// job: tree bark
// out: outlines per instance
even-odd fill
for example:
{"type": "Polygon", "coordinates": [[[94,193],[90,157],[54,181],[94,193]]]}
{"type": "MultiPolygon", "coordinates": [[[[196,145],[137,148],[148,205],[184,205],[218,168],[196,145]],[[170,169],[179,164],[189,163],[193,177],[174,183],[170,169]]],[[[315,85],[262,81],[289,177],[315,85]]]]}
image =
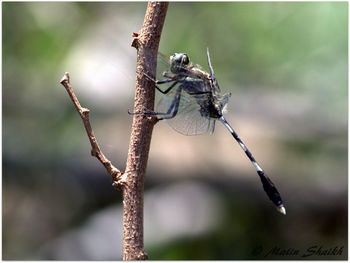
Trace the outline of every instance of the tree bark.
{"type": "MultiPolygon", "coordinates": [[[[133,118],[132,128],[127,161],[126,168],[124,176],[125,182],[123,189],[123,204],[124,208],[123,219],[123,260],[140,260],[147,259],[147,255],[144,249],[143,222],[143,206],[144,180],[149,152],[153,127],[157,120],[155,117],[142,114],[136,114],[133,118]]],[[[140,33],[134,33],[134,39],[132,44],[137,50],[137,72],[135,96],[134,112],[153,111],[155,94],[154,83],[143,75],[142,72],[146,73],[151,76],[156,76],[156,65],[159,43],[162,30],[168,5],[168,2],[149,2],[148,4],[143,26],[140,33]]]]}

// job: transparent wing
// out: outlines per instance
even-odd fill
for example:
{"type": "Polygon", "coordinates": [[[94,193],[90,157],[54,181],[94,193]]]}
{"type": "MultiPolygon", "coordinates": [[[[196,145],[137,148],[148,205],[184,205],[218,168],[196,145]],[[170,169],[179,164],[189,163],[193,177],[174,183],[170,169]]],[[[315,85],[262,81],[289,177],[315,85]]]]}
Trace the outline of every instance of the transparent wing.
{"type": "MultiPolygon", "coordinates": [[[[184,92],[182,92],[179,103],[178,112],[173,118],[167,120],[168,124],[175,130],[180,133],[186,135],[197,135],[201,134],[206,133],[211,125],[212,121],[209,115],[201,105],[203,105],[207,99],[207,95],[190,95],[184,92]]],[[[157,112],[167,112],[171,106],[174,101],[174,93],[172,93],[167,96],[163,96],[159,102],[157,106],[157,112]]],[[[173,109],[169,115],[171,115],[174,109],[173,109]]]]}
{"type": "Polygon", "coordinates": [[[160,80],[164,78],[163,74],[165,73],[163,72],[169,72],[170,74],[170,64],[169,62],[170,56],[167,56],[159,52],[158,54],[157,61],[157,80],[160,80]]]}
{"type": "Polygon", "coordinates": [[[210,74],[213,82],[214,88],[215,86],[216,92],[220,93],[218,92],[220,92],[220,88],[217,80],[215,77],[214,71],[212,66],[209,52],[209,48],[207,48],[207,55],[208,65],[210,70],[210,74]]]}
{"type": "MultiPolygon", "coordinates": [[[[163,76],[164,72],[169,72],[170,68],[169,59],[170,61],[170,56],[165,56],[164,54],[160,53],[158,53],[156,59],[147,61],[146,68],[146,72],[144,72],[149,74],[149,73],[153,67],[155,62],[157,67],[156,74],[157,75],[150,76],[151,78],[155,80],[160,80],[165,78],[163,76]]],[[[147,53],[152,51],[146,48],[145,51],[147,53]]]]}
{"type": "MultiPolygon", "coordinates": [[[[155,80],[163,80],[168,78],[166,77],[164,75],[173,76],[175,75],[170,71],[170,56],[167,56],[161,53],[158,53],[157,60],[157,69],[156,73],[155,80]]],[[[158,87],[163,90],[167,90],[172,84],[174,82],[168,82],[170,83],[166,83],[158,84],[158,87]]]]}

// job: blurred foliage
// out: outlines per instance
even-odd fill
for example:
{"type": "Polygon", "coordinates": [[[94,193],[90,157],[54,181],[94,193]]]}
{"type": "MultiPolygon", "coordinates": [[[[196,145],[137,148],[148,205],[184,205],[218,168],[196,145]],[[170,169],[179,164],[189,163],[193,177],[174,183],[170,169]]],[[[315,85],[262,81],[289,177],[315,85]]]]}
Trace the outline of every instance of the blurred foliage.
{"type": "MultiPolygon", "coordinates": [[[[145,243],[150,259],[301,259],[300,255],[267,254],[273,248],[306,250],[315,244],[325,249],[344,246],[342,255],[312,256],[303,259],[347,259],[347,169],[348,36],[348,2],[258,2],[188,3],[172,2],[169,6],[160,46],[161,53],[186,52],[194,62],[206,66],[205,49],[209,47],[215,72],[223,90],[232,92],[229,117],[239,126],[239,131],[248,131],[249,145],[258,160],[264,159],[270,174],[286,201],[287,217],[282,217],[276,213],[263,192],[254,172],[241,152],[228,152],[232,147],[232,139],[218,128],[214,137],[201,136],[189,138],[168,131],[160,125],[155,129],[146,181],[146,195],[156,189],[190,178],[206,184],[221,198],[225,212],[215,228],[196,235],[169,238],[160,244],[145,243]],[[186,168],[186,162],[190,163],[191,170],[186,168]],[[195,158],[187,158],[192,153],[195,158]]],[[[112,257],[90,256],[89,251],[107,249],[100,240],[93,243],[93,236],[84,235],[82,230],[88,219],[114,205],[120,207],[122,196],[111,187],[110,179],[100,164],[89,155],[89,146],[82,124],[65,91],[58,83],[65,70],[70,72],[73,86],[82,104],[90,109],[93,128],[104,151],[118,168],[124,170],[131,122],[126,110],[132,107],[135,64],[135,50],[130,47],[133,32],[140,31],[147,3],[140,2],[132,3],[4,2],[2,6],[2,20],[3,190],[3,259],[27,260],[42,259],[78,259],[82,260],[119,259],[121,251],[112,251],[112,257]],[[52,251],[58,239],[80,232],[94,244],[94,248],[79,247],[77,241],[67,244],[78,256],[59,250],[52,251]]],[[[157,232],[158,226],[154,223],[150,231],[157,232]]],[[[172,210],[180,210],[181,204],[172,210]]],[[[165,203],[162,210],[169,209],[165,203]]]]}

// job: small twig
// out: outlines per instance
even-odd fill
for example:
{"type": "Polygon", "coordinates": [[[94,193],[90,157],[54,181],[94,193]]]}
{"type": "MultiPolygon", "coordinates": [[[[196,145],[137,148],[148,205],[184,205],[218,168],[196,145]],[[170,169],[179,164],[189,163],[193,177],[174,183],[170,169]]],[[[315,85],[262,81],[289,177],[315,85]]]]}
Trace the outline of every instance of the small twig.
{"type": "Polygon", "coordinates": [[[117,188],[118,190],[122,190],[124,183],[123,172],[119,171],[104,155],[101,150],[99,146],[96,138],[94,135],[89,119],[89,109],[82,107],[79,102],[70,84],[69,74],[67,71],[62,78],[60,82],[66,89],[83,122],[92,148],[91,151],[91,155],[95,157],[103,164],[107,171],[113,179],[113,186],[117,188]]]}

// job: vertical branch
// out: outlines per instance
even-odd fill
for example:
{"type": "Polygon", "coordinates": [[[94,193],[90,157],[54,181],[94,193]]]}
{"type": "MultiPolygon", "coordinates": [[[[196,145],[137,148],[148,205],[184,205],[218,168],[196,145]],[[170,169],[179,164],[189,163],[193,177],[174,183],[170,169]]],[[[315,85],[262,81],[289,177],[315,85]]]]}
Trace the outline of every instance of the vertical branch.
{"type": "MultiPolygon", "coordinates": [[[[144,250],[143,225],[143,203],[144,181],[150,146],[153,127],[156,122],[156,118],[151,116],[147,116],[140,114],[133,116],[133,122],[125,174],[125,186],[123,189],[123,202],[124,206],[123,221],[123,260],[128,260],[147,259],[147,255],[144,250]]],[[[137,72],[144,72],[155,77],[156,69],[156,62],[160,38],[168,5],[168,2],[149,2],[147,8],[143,26],[139,34],[135,33],[132,45],[137,49],[137,72]]],[[[137,73],[135,95],[134,112],[140,112],[153,110],[154,106],[154,84],[142,74],[137,73]]]]}

